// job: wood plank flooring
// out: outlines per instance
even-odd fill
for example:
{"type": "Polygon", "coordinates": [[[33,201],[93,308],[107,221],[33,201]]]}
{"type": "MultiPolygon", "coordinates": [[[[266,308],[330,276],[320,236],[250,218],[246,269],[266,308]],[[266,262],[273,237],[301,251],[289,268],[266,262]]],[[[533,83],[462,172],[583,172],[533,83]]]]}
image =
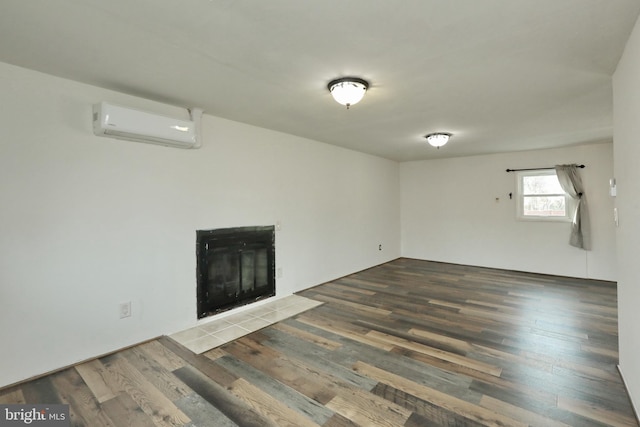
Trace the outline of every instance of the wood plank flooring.
{"type": "Polygon", "coordinates": [[[36,380],[0,391],[0,403],[69,403],[73,426],[298,426],[473,426],[638,426],[617,369],[617,301],[615,284],[404,259],[400,259],[299,293],[326,304],[197,356],[167,336],[36,380]]]}

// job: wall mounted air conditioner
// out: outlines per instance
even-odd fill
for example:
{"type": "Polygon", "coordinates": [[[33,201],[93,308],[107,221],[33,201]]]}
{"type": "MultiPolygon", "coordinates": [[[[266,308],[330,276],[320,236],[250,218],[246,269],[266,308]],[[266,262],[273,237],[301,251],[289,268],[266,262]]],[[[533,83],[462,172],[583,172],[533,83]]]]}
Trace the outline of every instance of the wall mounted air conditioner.
{"type": "Polygon", "coordinates": [[[201,147],[200,129],[201,109],[189,109],[191,120],[177,119],[102,102],[93,105],[93,130],[95,135],[133,141],[149,143],[188,149],[201,147]]]}

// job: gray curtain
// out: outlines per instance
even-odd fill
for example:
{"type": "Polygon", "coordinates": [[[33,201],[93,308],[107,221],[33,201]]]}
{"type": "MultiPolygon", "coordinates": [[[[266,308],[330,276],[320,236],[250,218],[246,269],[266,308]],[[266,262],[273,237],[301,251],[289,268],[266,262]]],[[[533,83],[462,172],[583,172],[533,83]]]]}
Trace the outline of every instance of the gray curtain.
{"type": "Polygon", "coordinates": [[[572,221],[569,245],[586,250],[591,250],[589,218],[584,190],[577,165],[573,164],[570,165],[557,165],[555,168],[559,182],[565,192],[571,197],[576,200],[576,208],[572,221]]]}

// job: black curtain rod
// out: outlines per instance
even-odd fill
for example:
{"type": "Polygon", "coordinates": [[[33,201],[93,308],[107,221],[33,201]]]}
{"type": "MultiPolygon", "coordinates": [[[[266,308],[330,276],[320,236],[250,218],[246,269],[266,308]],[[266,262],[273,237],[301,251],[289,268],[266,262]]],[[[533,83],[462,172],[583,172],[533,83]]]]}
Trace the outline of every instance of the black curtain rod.
{"type": "MultiPolygon", "coordinates": [[[[544,170],[548,170],[555,169],[555,167],[546,167],[544,168],[537,168],[517,169],[506,169],[506,172],[523,171],[527,171],[544,170]]],[[[587,166],[583,165],[577,165],[577,167],[581,168],[585,168],[587,166]]]]}

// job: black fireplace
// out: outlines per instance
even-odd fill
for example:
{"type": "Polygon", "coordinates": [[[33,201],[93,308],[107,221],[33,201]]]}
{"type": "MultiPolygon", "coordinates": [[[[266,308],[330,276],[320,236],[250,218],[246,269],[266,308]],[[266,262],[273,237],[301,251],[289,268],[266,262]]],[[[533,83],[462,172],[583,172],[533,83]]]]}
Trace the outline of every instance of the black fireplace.
{"type": "Polygon", "coordinates": [[[197,259],[197,317],[202,318],[275,295],[275,235],[273,226],[255,226],[209,230],[198,230],[196,251],[197,259]]]}

